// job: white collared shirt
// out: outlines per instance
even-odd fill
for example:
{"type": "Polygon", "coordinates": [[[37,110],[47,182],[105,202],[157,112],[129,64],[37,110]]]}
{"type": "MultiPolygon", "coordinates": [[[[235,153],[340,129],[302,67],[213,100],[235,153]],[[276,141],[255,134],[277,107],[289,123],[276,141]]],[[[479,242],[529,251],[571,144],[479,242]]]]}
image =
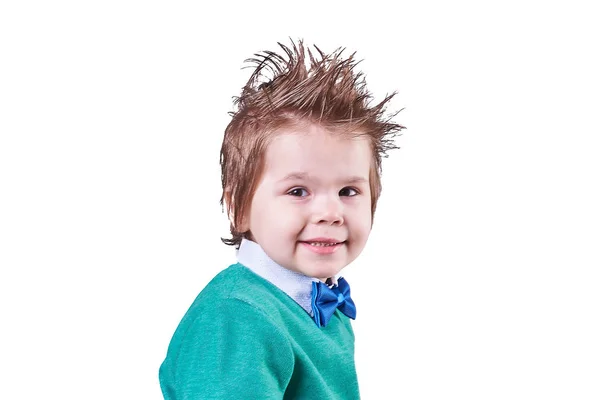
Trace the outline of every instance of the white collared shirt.
{"type": "MultiPolygon", "coordinates": [[[[311,304],[312,286],[312,282],[319,282],[319,279],[307,276],[298,272],[292,271],[281,266],[274,261],[267,255],[259,244],[243,238],[237,253],[237,258],[238,262],[266,280],[272,283],[294,300],[312,317],[313,313],[311,304]]],[[[332,283],[336,284],[340,276],[339,274],[331,278],[332,283]]]]}

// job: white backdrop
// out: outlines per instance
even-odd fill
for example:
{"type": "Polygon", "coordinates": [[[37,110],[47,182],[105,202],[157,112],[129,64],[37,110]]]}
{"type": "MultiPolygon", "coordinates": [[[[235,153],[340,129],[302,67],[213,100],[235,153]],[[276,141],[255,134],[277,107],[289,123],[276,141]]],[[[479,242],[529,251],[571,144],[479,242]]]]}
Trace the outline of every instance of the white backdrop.
{"type": "Polygon", "coordinates": [[[233,95],[237,95],[251,72],[239,69],[251,54],[300,37],[328,52],[340,46],[356,52],[377,101],[393,89],[400,92],[391,107],[405,109],[396,120],[408,127],[384,165],[384,188],[370,242],[360,258],[345,271],[358,307],[356,358],[362,397],[373,399],[600,399],[600,267],[599,120],[600,92],[597,15],[589,2],[503,1],[491,6],[479,1],[347,2],[239,2],[148,2],[123,0],[96,2],[3,2],[0,6],[0,313],[0,399],[161,399],[157,375],[174,328],[199,291],[218,272],[234,260],[234,251],[219,242],[229,227],[218,203],[220,195],[219,150],[233,95]]]}

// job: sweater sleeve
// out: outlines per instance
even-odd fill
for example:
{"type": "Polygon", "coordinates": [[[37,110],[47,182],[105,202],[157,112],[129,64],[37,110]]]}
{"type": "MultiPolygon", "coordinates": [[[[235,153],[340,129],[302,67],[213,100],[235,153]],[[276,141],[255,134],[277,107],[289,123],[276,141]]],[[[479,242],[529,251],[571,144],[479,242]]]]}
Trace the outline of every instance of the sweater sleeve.
{"type": "Polygon", "coordinates": [[[182,337],[181,346],[173,365],[175,382],[171,399],[184,400],[209,399],[282,399],[292,374],[294,363],[294,357],[290,342],[276,325],[272,323],[264,312],[249,304],[237,299],[226,299],[212,305],[199,314],[182,337]]]}

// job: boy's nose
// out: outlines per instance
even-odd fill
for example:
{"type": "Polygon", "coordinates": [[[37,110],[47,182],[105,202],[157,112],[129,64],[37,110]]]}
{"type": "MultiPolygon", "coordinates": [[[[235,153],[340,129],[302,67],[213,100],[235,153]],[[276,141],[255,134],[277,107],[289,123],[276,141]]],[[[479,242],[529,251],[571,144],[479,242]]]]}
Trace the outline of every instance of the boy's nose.
{"type": "Polygon", "coordinates": [[[320,200],[323,200],[317,203],[313,213],[313,223],[321,224],[323,223],[333,225],[340,225],[344,223],[343,214],[343,205],[339,198],[326,197],[320,200]]]}

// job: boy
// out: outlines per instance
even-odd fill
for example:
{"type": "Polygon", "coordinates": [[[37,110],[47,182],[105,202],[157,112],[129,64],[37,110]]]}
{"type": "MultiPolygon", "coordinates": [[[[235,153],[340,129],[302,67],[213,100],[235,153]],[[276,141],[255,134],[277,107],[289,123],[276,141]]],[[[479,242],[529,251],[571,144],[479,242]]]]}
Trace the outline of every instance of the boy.
{"type": "Polygon", "coordinates": [[[258,65],[235,103],[237,108],[225,132],[221,155],[223,195],[220,202],[226,204],[232,238],[222,241],[237,248],[238,262],[218,274],[199,295],[182,320],[173,337],[159,375],[164,398],[170,399],[358,399],[359,392],[354,361],[354,336],[350,322],[357,315],[348,284],[340,275],[341,270],[359,255],[367,241],[380,191],[381,160],[387,150],[395,148],[392,139],[403,127],[383,117],[385,105],[394,94],[370,108],[370,97],[361,74],[352,72],[356,63],[352,57],[341,59],[341,49],[328,56],[317,48],[318,58],[300,42],[290,48],[280,44],[286,56],[267,51],[250,60],[258,65]],[[269,70],[274,75],[269,79],[264,72],[269,70]]]}

